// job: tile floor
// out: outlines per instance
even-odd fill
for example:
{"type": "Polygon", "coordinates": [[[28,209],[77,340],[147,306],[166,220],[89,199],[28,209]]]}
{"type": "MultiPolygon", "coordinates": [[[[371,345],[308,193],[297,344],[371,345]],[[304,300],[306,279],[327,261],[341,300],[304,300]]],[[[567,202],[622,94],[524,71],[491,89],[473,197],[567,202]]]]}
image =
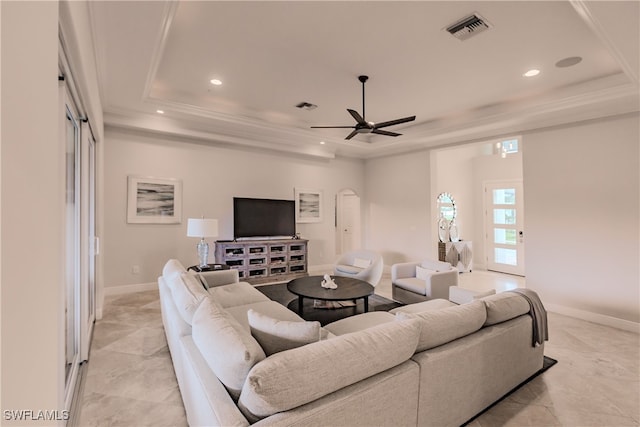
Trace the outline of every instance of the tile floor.
{"type": "MultiPolygon", "coordinates": [[[[550,341],[546,345],[545,354],[558,360],[557,364],[472,422],[470,427],[521,426],[596,426],[601,427],[640,426],[640,335],[591,323],[549,312],[550,341]]],[[[163,426],[178,427],[187,425],[185,416],[163,331],[157,290],[111,297],[106,298],[103,319],[96,323],[78,425],[83,427],[104,426],[163,426]]],[[[524,285],[524,278],[476,270],[472,273],[460,274],[460,286],[480,290],[495,288],[500,291],[524,285]]],[[[390,299],[391,292],[390,277],[385,276],[375,292],[390,299]]]]}

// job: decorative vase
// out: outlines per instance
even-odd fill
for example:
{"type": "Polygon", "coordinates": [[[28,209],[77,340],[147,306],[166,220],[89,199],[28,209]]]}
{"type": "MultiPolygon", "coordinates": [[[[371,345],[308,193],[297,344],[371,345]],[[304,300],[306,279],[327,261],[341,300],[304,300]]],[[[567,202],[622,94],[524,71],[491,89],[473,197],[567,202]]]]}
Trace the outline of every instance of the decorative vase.
{"type": "Polygon", "coordinates": [[[452,220],[449,225],[449,237],[451,242],[457,242],[459,241],[459,237],[458,228],[455,222],[455,220],[452,220]]]}
{"type": "Polygon", "coordinates": [[[445,242],[449,241],[449,226],[448,222],[445,217],[441,214],[441,215],[438,221],[438,234],[440,242],[445,242]]]}

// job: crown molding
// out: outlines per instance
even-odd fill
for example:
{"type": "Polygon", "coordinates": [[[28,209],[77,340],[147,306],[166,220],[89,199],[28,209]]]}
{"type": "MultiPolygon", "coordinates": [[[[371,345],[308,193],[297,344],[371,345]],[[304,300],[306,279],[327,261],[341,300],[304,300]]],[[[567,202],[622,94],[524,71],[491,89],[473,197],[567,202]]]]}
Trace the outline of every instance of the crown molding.
{"type": "Polygon", "coordinates": [[[264,138],[259,138],[254,135],[245,135],[216,132],[208,129],[204,130],[197,129],[185,121],[128,112],[116,112],[110,111],[105,113],[105,122],[107,127],[122,129],[169,136],[175,139],[185,139],[205,142],[211,145],[229,147],[241,147],[269,151],[282,152],[302,156],[329,160],[335,158],[335,152],[318,144],[289,144],[275,143],[264,138]]]}
{"type": "Polygon", "coordinates": [[[535,104],[522,100],[504,103],[449,117],[441,117],[424,124],[407,127],[402,137],[390,139],[382,137],[370,138],[370,142],[320,137],[312,131],[268,122],[246,116],[215,111],[189,104],[147,97],[145,103],[163,108],[168,114],[162,117],[134,111],[111,107],[105,112],[105,123],[112,126],[180,136],[229,145],[258,148],[300,155],[333,159],[336,155],[366,159],[455,144],[517,132],[626,113],[640,110],[640,97],[637,84],[631,83],[626,75],[619,73],[578,87],[572,87],[553,93],[535,104]],[[584,85],[592,90],[583,93],[584,85]],[[320,140],[326,141],[325,145],[320,146],[320,140]]]}

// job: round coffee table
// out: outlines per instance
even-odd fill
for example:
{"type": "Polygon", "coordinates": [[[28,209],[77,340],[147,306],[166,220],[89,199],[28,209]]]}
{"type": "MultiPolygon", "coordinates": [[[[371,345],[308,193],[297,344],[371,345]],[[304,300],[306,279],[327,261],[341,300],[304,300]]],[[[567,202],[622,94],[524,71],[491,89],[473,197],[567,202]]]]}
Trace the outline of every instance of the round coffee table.
{"type": "Polygon", "coordinates": [[[320,286],[324,276],[307,276],[289,281],[286,288],[292,293],[298,296],[298,314],[302,317],[304,298],[328,301],[339,301],[352,300],[356,303],[358,299],[362,298],[364,303],[364,312],[368,312],[368,297],[374,293],[374,287],[366,281],[353,278],[338,276],[330,276],[339,287],[336,289],[327,289],[320,286]]]}

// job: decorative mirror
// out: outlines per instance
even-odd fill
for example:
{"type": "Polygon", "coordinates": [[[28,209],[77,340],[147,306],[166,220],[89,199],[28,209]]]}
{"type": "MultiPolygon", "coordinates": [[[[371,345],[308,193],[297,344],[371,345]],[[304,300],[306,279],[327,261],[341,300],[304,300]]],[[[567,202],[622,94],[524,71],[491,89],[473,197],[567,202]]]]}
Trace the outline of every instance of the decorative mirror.
{"type": "Polygon", "coordinates": [[[443,217],[449,222],[454,221],[457,213],[456,208],[455,201],[450,193],[443,192],[437,197],[437,202],[439,217],[443,217]]]}

